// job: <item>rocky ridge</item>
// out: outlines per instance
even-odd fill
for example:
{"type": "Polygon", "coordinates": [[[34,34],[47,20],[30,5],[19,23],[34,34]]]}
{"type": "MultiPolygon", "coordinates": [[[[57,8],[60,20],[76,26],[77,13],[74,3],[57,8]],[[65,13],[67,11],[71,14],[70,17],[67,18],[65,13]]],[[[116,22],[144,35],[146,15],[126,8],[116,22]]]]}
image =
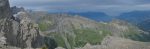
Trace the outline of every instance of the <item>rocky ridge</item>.
{"type": "Polygon", "coordinates": [[[38,25],[33,22],[28,18],[28,14],[25,13],[27,12],[20,12],[14,16],[12,15],[9,4],[8,0],[0,0],[0,23],[1,21],[0,28],[0,32],[1,30],[0,35],[0,49],[10,49],[11,46],[11,49],[16,48],[14,47],[22,49],[20,48],[28,48],[26,49],[31,48],[41,48],[44,44],[43,40],[44,42],[44,36],[43,38],[41,34],[40,33],[40,32],[38,28],[38,25]],[[14,18],[20,19],[19,20],[13,19],[12,20],[12,16],[14,18]]]}

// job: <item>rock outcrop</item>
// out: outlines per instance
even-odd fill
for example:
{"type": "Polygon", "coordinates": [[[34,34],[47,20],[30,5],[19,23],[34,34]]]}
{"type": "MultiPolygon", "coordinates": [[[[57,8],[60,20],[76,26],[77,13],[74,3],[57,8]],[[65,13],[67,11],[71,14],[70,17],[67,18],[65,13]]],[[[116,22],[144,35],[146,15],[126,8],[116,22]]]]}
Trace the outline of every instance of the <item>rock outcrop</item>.
{"type": "Polygon", "coordinates": [[[12,34],[10,33],[13,32],[12,27],[12,22],[10,21],[11,13],[9,5],[8,0],[0,0],[0,48],[4,49],[3,48],[8,44],[6,43],[10,41],[7,41],[12,39],[10,38],[14,36],[8,36],[12,34]]]}
{"type": "Polygon", "coordinates": [[[43,38],[40,33],[38,26],[38,25],[33,22],[28,18],[28,14],[25,12],[20,12],[14,16],[19,19],[21,20],[19,21],[15,21],[14,19],[13,24],[13,26],[14,30],[13,28],[14,32],[15,37],[16,35],[16,40],[14,45],[18,46],[16,47],[21,47],[25,48],[28,47],[32,48],[32,47],[36,48],[42,46],[43,42],[43,38]]]}
{"type": "Polygon", "coordinates": [[[0,19],[2,19],[7,18],[11,16],[11,13],[9,4],[8,0],[0,0],[0,19]]]}
{"type": "Polygon", "coordinates": [[[22,7],[18,8],[20,7],[14,6],[12,7],[11,8],[12,14],[16,14],[21,11],[25,11],[26,10],[22,7]]]}
{"type": "Polygon", "coordinates": [[[38,25],[33,22],[28,18],[28,14],[25,12],[20,12],[14,16],[18,19],[19,19],[21,20],[17,21],[13,19],[10,18],[13,16],[11,11],[10,8],[8,0],[0,0],[0,49],[3,48],[1,49],[7,48],[5,49],[9,49],[9,47],[25,48],[38,48],[43,47],[41,46],[45,43],[44,42],[43,43],[44,39],[41,35],[39,30],[38,25]]]}

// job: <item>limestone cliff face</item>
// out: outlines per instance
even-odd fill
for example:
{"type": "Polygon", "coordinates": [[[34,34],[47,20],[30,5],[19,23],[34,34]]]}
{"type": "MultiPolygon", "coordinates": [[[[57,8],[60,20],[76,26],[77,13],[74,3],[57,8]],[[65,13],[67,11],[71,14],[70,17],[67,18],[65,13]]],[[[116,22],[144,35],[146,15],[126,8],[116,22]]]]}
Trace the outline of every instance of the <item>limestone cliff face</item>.
{"type": "MultiPolygon", "coordinates": [[[[5,45],[6,43],[7,42],[11,42],[7,40],[11,40],[11,37],[14,37],[12,36],[11,35],[11,32],[13,32],[12,27],[12,22],[10,20],[11,14],[9,5],[8,0],[0,0],[0,32],[1,36],[0,34],[1,42],[5,42],[5,43],[1,43],[0,45],[5,45]],[[10,34],[10,37],[9,35],[10,34]],[[4,40],[4,38],[5,38],[5,39],[4,40]]],[[[1,48],[3,47],[5,46],[1,46],[1,48]]]]}
{"type": "Polygon", "coordinates": [[[43,45],[43,41],[44,41],[42,36],[41,36],[40,32],[38,28],[38,25],[37,25],[31,21],[28,17],[28,13],[27,15],[26,12],[20,12],[14,16],[18,16],[13,18],[16,18],[20,20],[12,19],[12,15],[10,9],[9,3],[8,0],[0,0],[0,48],[1,49],[1,48],[4,49],[4,46],[7,47],[9,46],[21,48],[38,48],[42,46],[43,45]]]}
{"type": "Polygon", "coordinates": [[[8,1],[9,0],[0,0],[0,19],[7,18],[5,17],[10,17],[11,16],[10,7],[8,1]]]}
{"type": "Polygon", "coordinates": [[[40,36],[40,32],[38,26],[38,25],[33,22],[28,18],[28,14],[25,12],[20,12],[14,16],[18,19],[21,19],[19,21],[13,20],[13,28],[16,41],[15,41],[14,45],[18,46],[16,47],[21,47],[25,48],[28,47],[32,48],[32,47],[36,48],[42,46],[43,42],[43,39],[41,35],[40,36]]]}

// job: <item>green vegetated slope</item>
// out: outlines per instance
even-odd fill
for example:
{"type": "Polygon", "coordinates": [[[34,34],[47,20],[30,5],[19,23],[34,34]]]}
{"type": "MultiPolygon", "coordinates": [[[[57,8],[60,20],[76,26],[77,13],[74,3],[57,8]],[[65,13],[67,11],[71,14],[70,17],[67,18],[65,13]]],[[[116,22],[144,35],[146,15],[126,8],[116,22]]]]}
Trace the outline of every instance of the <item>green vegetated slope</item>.
{"type": "Polygon", "coordinates": [[[79,29],[75,30],[76,37],[75,42],[75,46],[77,47],[81,47],[79,46],[83,47],[86,43],[91,43],[89,44],[96,45],[101,44],[101,42],[105,36],[106,38],[107,35],[111,35],[111,32],[108,32],[104,30],[99,30],[85,29],[79,29]]]}
{"type": "MultiPolygon", "coordinates": [[[[72,37],[68,37],[66,34],[66,37],[71,45],[71,46],[78,47],[82,47],[87,43],[89,43],[93,45],[97,45],[101,44],[101,42],[105,36],[110,35],[111,35],[111,32],[103,31],[104,30],[100,31],[99,31],[88,29],[76,29],[75,32],[75,36],[76,36],[74,40],[72,37]]],[[[65,47],[65,44],[63,39],[62,38],[60,34],[55,32],[56,33],[50,33],[49,36],[53,37],[55,39],[59,46],[65,47]]]]}
{"type": "Polygon", "coordinates": [[[49,29],[53,24],[52,25],[52,21],[49,21],[52,19],[47,17],[43,17],[39,20],[38,25],[39,23],[39,27],[41,31],[45,31],[49,29]]]}
{"type": "Polygon", "coordinates": [[[44,16],[44,18],[41,18],[40,21],[38,21],[40,28],[43,32],[46,32],[46,35],[50,37],[54,38],[58,45],[58,46],[66,48],[67,47],[65,41],[67,41],[67,42],[70,46],[71,47],[82,47],[86,44],[89,43],[93,45],[100,45],[102,40],[107,36],[114,36],[126,38],[138,41],[147,41],[148,37],[145,37],[146,32],[143,31],[137,28],[137,27],[130,24],[124,21],[116,20],[108,23],[100,22],[96,22],[80,16],[73,16],[61,14],[62,15],[56,14],[52,14],[54,15],[44,16]],[[62,19],[63,23],[62,23],[64,27],[63,29],[68,31],[72,31],[68,33],[64,32],[59,32],[58,30],[60,29],[57,29],[58,25],[57,22],[58,24],[57,20],[60,20],[59,17],[61,18],[63,17],[65,19],[62,19]],[[52,29],[57,30],[57,31],[52,31],[50,30],[54,30],[52,29]],[[58,17],[54,17],[54,16],[58,16],[58,17]],[[61,33],[62,33],[64,34],[62,35],[61,33]],[[69,35],[72,34],[74,35],[69,35]],[[53,28],[51,29],[49,28],[53,28]],[[66,29],[67,28],[69,29],[66,29]],[[50,32],[47,32],[48,31],[50,32]]]}

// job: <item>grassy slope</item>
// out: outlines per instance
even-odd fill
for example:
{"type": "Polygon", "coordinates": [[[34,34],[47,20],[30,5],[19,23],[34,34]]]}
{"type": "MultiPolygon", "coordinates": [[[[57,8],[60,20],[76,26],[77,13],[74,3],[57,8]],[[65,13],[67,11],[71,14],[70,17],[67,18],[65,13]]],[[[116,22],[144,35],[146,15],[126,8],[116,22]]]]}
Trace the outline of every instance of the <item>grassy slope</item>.
{"type": "MultiPolygon", "coordinates": [[[[77,29],[76,28],[75,33],[76,37],[74,42],[73,39],[74,38],[69,37],[68,38],[66,34],[66,36],[71,45],[71,46],[78,47],[82,47],[87,43],[89,43],[93,45],[101,44],[101,42],[105,36],[109,34],[110,36],[111,33],[107,31],[103,30],[97,31],[99,30],[85,29],[77,29]]],[[[55,39],[59,46],[64,47],[65,47],[64,41],[59,33],[50,33],[49,36],[53,37],[55,39]]]]}
{"type": "Polygon", "coordinates": [[[103,30],[97,31],[99,30],[86,29],[78,29],[75,31],[76,35],[75,46],[78,47],[80,47],[81,45],[81,47],[85,45],[87,43],[89,43],[93,45],[101,44],[101,42],[105,36],[109,35],[107,34],[111,34],[111,33],[103,30]]]}

